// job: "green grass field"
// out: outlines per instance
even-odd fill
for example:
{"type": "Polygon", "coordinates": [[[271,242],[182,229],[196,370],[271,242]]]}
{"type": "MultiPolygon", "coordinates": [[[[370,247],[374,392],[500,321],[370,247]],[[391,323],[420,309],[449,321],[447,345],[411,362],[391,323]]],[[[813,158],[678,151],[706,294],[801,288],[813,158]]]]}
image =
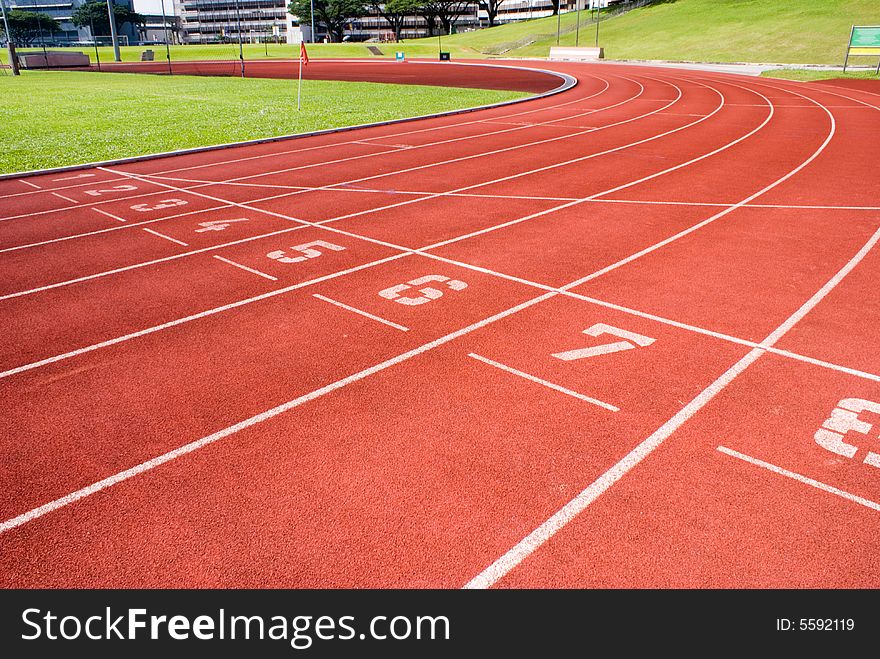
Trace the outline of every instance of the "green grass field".
{"type": "Polygon", "coordinates": [[[879,80],[874,70],[852,72],[848,70],[845,74],[838,71],[829,71],[802,69],[782,69],[784,70],[765,71],[761,76],[766,77],[805,81],[813,81],[833,79],[862,79],[879,80]]]}
{"type": "Polygon", "coordinates": [[[301,112],[296,110],[296,81],[184,76],[171,77],[124,74],[99,74],[83,72],[26,72],[21,77],[0,76],[0,145],[0,172],[5,173],[118,158],[407,117],[486,104],[527,96],[526,93],[404,85],[303,81],[301,112]]]}
{"type": "MultiPolygon", "coordinates": [[[[880,24],[880,0],[666,0],[616,17],[604,19],[600,25],[600,41],[609,59],[660,59],[688,61],[829,64],[842,64],[851,24],[880,24]]],[[[442,50],[451,52],[453,58],[496,57],[546,57],[557,38],[557,17],[550,17],[441,37],[442,50]]],[[[592,46],[595,41],[595,24],[590,22],[590,11],[582,11],[579,35],[576,31],[576,16],[574,12],[563,14],[560,22],[560,45],[582,45],[592,46]]],[[[192,45],[171,47],[171,60],[220,59],[238,59],[238,46],[231,44],[212,46],[192,45]]],[[[309,55],[313,58],[374,58],[366,44],[308,44],[309,55]]],[[[439,48],[437,37],[404,41],[399,44],[375,44],[388,58],[400,49],[409,57],[437,57],[439,48]]],[[[298,57],[298,46],[244,44],[245,59],[298,57]]],[[[137,61],[144,47],[122,48],[124,61],[137,61]]],[[[101,60],[111,61],[111,48],[99,48],[101,60]]],[[[164,47],[152,46],[157,59],[165,59],[164,47]]],[[[858,64],[870,64],[869,58],[859,58],[858,64]]],[[[94,57],[94,49],[78,48],[83,51],[94,57]]]]}
{"type": "MultiPolygon", "coordinates": [[[[657,59],[720,62],[757,62],[842,64],[851,24],[880,24],[880,2],[876,0],[668,0],[602,21],[599,27],[599,42],[610,59],[657,59]]],[[[454,35],[444,39],[452,51],[470,49],[485,53],[499,53],[509,57],[545,57],[556,42],[556,17],[550,17],[476,32],[454,35]]],[[[575,14],[562,15],[560,45],[575,45],[575,14]]],[[[595,24],[582,24],[579,45],[593,46],[595,42],[595,24]]],[[[581,12],[582,22],[590,12],[581,12]]],[[[408,42],[414,46],[423,40],[408,42]]]]}

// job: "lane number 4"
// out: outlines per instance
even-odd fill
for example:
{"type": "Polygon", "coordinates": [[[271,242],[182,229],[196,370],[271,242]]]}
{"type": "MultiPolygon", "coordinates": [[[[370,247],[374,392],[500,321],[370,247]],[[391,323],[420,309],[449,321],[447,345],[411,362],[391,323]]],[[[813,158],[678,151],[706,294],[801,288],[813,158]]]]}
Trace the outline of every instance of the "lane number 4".
{"type": "Polygon", "coordinates": [[[239,219],[219,220],[203,222],[199,223],[200,229],[195,229],[196,234],[210,231],[222,231],[228,229],[233,223],[244,222],[248,221],[248,218],[241,218],[239,219]]]}
{"type": "Polygon", "coordinates": [[[598,356],[651,345],[656,339],[621,329],[602,323],[598,323],[582,331],[588,336],[597,337],[607,334],[624,340],[551,354],[555,358],[565,361],[571,361],[598,356]]]}

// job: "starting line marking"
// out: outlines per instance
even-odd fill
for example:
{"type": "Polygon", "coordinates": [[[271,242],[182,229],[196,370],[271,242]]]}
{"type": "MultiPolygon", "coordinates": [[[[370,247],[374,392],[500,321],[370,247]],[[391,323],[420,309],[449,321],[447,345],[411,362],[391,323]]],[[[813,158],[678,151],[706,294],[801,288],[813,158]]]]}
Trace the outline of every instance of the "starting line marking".
{"type": "Polygon", "coordinates": [[[92,210],[98,213],[106,216],[123,223],[127,223],[127,220],[106,211],[93,207],[92,210]]]}
{"type": "Polygon", "coordinates": [[[30,186],[39,190],[40,190],[44,189],[40,186],[24,179],[19,179],[20,182],[26,185],[30,186]]]}
{"type": "MultiPolygon", "coordinates": [[[[556,293],[547,293],[482,320],[339,380],[195,441],[189,443],[99,481],[0,523],[0,534],[4,533],[68,505],[185,455],[240,431],[278,416],[294,408],[415,357],[520,311],[554,297],[556,293]]],[[[396,255],[388,259],[400,258],[396,255]]]]}
{"type": "Polygon", "coordinates": [[[171,237],[148,228],[143,228],[143,232],[144,231],[156,236],[175,243],[184,246],[190,246],[184,242],[171,237]]]}
{"type": "Polygon", "coordinates": [[[61,199],[69,202],[75,204],[80,204],[77,201],[69,197],[68,197],[56,192],[52,192],[51,194],[61,199]]]}
{"type": "Polygon", "coordinates": [[[613,412],[620,411],[618,407],[597,399],[589,397],[574,391],[513,368],[492,360],[473,353],[469,353],[469,357],[490,365],[504,371],[573,397],[585,402],[598,406],[613,412]]]}
{"type": "Polygon", "coordinates": [[[404,332],[409,331],[409,328],[356,308],[322,295],[318,294],[313,294],[313,297],[319,299],[360,315],[371,319],[404,332]]]}
{"type": "Polygon", "coordinates": [[[880,504],[813,479],[741,453],[723,446],[718,446],[717,450],[722,453],[735,458],[818,489],[835,495],[871,509],[880,512],[880,504]]]}
{"type": "Polygon", "coordinates": [[[213,258],[238,268],[272,281],[278,281],[278,278],[241,264],[218,255],[214,255],[213,258]]]}

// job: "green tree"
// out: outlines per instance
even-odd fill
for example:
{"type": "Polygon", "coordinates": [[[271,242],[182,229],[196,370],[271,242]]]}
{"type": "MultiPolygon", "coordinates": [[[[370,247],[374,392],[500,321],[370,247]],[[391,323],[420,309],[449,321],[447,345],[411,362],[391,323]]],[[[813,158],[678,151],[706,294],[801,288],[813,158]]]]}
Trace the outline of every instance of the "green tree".
{"type": "Polygon", "coordinates": [[[450,34],[452,28],[460,16],[466,13],[472,13],[473,0],[421,0],[416,13],[425,19],[428,29],[428,36],[433,36],[437,21],[439,21],[441,34],[450,34]]]}
{"type": "MultiPolygon", "coordinates": [[[[488,16],[489,27],[493,27],[495,24],[495,20],[503,0],[478,0],[479,8],[485,10],[488,16]]],[[[556,2],[555,7],[558,8],[559,0],[552,0],[556,2]]]]}
{"type": "MultiPolygon", "coordinates": [[[[320,23],[325,27],[331,42],[342,42],[346,24],[352,19],[362,17],[366,12],[366,7],[363,0],[313,0],[316,23],[320,23]]],[[[303,23],[310,23],[312,0],[291,0],[288,6],[288,11],[303,23]]]]}
{"type": "MultiPolygon", "coordinates": [[[[13,42],[22,45],[29,45],[39,37],[48,37],[55,31],[59,31],[61,28],[58,22],[48,14],[41,12],[33,12],[14,9],[7,12],[7,17],[11,34],[9,36],[13,42]]],[[[2,21],[0,21],[0,32],[6,37],[2,21]]]]}
{"type": "Polygon", "coordinates": [[[404,26],[405,20],[408,16],[415,15],[422,0],[389,0],[386,2],[381,2],[371,1],[370,6],[384,18],[393,29],[395,37],[395,41],[400,41],[401,36],[401,32],[404,26]]]}
{"type": "MultiPolygon", "coordinates": [[[[107,4],[101,0],[93,0],[80,6],[73,12],[71,21],[76,26],[93,28],[96,33],[102,35],[111,34],[107,4]]],[[[126,7],[115,3],[113,5],[116,26],[118,31],[126,23],[140,27],[145,25],[146,21],[144,16],[126,7]]],[[[97,35],[92,33],[92,37],[97,35]]]]}

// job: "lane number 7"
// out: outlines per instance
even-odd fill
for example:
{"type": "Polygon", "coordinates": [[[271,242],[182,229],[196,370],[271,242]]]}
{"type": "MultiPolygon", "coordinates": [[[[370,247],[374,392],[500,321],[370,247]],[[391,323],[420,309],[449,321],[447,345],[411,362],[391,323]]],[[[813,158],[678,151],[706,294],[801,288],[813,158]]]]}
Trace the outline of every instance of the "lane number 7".
{"type": "Polygon", "coordinates": [[[551,354],[555,358],[565,361],[572,361],[636,348],[637,346],[644,347],[651,345],[655,339],[626,330],[621,329],[602,323],[598,323],[582,331],[586,335],[597,337],[606,334],[620,338],[625,340],[551,354]]]}

